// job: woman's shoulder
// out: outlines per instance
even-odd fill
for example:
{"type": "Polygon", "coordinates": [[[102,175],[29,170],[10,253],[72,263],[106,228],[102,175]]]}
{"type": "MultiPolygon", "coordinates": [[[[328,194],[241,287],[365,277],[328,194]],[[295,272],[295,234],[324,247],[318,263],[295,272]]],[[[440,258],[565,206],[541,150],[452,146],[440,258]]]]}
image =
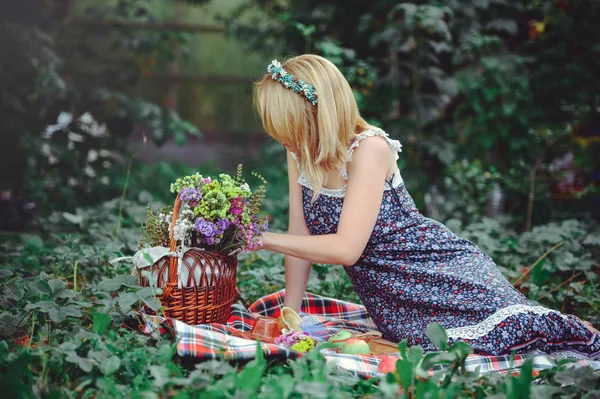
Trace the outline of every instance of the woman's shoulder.
{"type": "Polygon", "coordinates": [[[368,152],[374,151],[378,151],[382,148],[389,148],[394,152],[396,160],[398,157],[398,153],[402,151],[402,144],[397,140],[391,139],[386,131],[378,127],[370,126],[370,127],[358,133],[357,134],[349,149],[349,157],[351,158],[358,147],[368,147],[373,148],[368,152]],[[366,140],[372,137],[380,137],[383,139],[374,139],[366,140]]]}

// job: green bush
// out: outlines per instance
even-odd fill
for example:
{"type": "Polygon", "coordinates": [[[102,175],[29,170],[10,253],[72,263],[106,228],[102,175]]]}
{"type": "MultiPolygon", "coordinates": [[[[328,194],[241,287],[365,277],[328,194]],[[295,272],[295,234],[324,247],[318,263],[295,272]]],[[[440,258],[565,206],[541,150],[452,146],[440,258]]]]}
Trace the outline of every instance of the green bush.
{"type": "MultiPolygon", "coordinates": [[[[465,159],[470,163],[480,159],[484,170],[493,169],[501,174],[500,186],[510,200],[509,211],[517,228],[528,230],[536,223],[545,223],[556,217],[560,207],[560,217],[593,213],[598,204],[589,200],[596,193],[598,162],[592,156],[598,149],[599,96],[593,76],[597,76],[600,51],[595,41],[600,32],[594,16],[600,12],[600,3],[592,0],[558,1],[455,0],[449,1],[353,1],[342,7],[335,1],[310,0],[286,4],[273,0],[255,0],[242,6],[239,12],[260,10],[256,18],[270,17],[271,24],[243,23],[234,18],[230,22],[232,31],[243,35],[247,42],[276,56],[312,52],[324,55],[334,62],[349,79],[363,115],[406,144],[401,159],[403,175],[418,204],[422,204],[428,188],[452,172],[448,167],[465,159]],[[558,166],[566,156],[570,161],[558,166]]],[[[477,216],[484,215],[480,206],[477,216]]]]}
{"type": "MultiPolygon", "coordinates": [[[[556,395],[560,397],[592,397],[600,387],[598,376],[590,368],[570,369],[567,361],[559,361],[555,367],[536,376],[531,375],[531,361],[524,364],[520,377],[509,375],[479,375],[464,371],[464,361],[471,349],[460,342],[447,349],[444,330],[430,325],[429,336],[443,351],[422,357],[419,346],[408,349],[403,342],[398,349],[407,353],[397,365],[397,373],[364,381],[337,369],[317,353],[289,362],[265,360],[259,353],[257,359],[244,365],[218,360],[194,364],[176,357],[174,341],[158,335],[145,336],[133,331],[139,322],[136,311],[142,303],[160,311],[155,289],[138,287],[126,263],[109,264],[108,260],[133,253],[137,248],[147,203],[155,209],[172,200],[164,188],[181,169],[160,164],[154,168],[142,169],[126,195],[93,207],[80,207],[68,212],[56,212],[39,219],[35,229],[26,234],[4,234],[0,262],[0,388],[9,397],[254,397],[384,398],[395,397],[498,397],[523,398],[556,395]],[[154,196],[138,187],[153,187],[154,196]],[[433,366],[440,370],[429,375],[433,366]]],[[[586,223],[573,221],[536,227],[531,233],[519,234],[491,220],[461,226],[459,220],[450,220],[448,225],[474,241],[491,254],[511,281],[517,281],[523,273],[521,268],[535,265],[519,286],[530,298],[552,307],[571,312],[598,322],[593,316],[598,313],[597,264],[600,234],[586,223]]],[[[256,252],[239,256],[238,284],[245,304],[284,287],[283,256],[274,253],[256,252]]],[[[359,302],[341,266],[315,265],[309,284],[309,290],[322,295],[359,302]]],[[[266,195],[276,197],[287,191],[286,172],[269,168],[264,175],[270,179],[266,195]]],[[[275,223],[285,227],[286,203],[273,203],[266,208],[275,223]]],[[[281,150],[275,150],[274,157],[283,156],[281,150]]]]}

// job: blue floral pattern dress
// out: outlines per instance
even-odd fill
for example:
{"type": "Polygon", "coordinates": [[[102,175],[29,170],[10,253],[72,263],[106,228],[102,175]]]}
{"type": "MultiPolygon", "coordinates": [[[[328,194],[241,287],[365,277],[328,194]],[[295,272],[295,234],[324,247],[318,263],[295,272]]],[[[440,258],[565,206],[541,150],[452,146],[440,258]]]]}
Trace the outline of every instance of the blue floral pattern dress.
{"type": "MultiPolygon", "coordinates": [[[[534,304],[512,286],[501,273],[491,258],[470,241],[458,237],[443,225],[422,215],[405,187],[399,171],[386,184],[376,224],[365,249],[356,264],[345,268],[359,296],[384,338],[396,342],[407,338],[409,345],[420,345],[426,350],[436,350],[425,334],[427,324],[437,321],[444,326],[451,342],[461,340],[471,345],[476,353],[490,355],[510,354],[514,349],[517,353],[545,353],[574,358],[600,358],[600,336],[593,333],[576,317],[534,304]]],[[[311,235],[336,233],[344,200],[345,188],[335,190],[323,188],[315,201],[311,202],[313,192],[307,179],[301,173],[297,183],[302,184],[304,217],[311,235]]],[[[349,150],[349,158],[362,140],[372,136],[384,136],[397,159],[402,144],[390,138],[382,129],[373,128],[359,134],[349,150]]],[[[344,169],[342,175],[347,181],[347,173],[344,169]]]]}

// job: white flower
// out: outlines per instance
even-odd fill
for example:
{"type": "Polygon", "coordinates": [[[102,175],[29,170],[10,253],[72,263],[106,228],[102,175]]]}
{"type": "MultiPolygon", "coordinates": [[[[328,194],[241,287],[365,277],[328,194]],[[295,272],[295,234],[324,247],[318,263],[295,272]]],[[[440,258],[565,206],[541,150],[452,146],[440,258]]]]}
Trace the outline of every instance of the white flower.
{"type": "Polygon", "coordinates": [[[242,190],[250,192],[250,188],[248,184],[247,183],[243,183],[240,187],[242,190]]]}
{"type": "Polygon", "coordinates": [[[108,185],[110,181],[108,177],[106,176],[104,176],[100,178],[100,183],[106,185],[108,185]]]}
{"type": "Polygon", "coordinates": [[[70,132],[69,131],[68,136],[69,141],[76,142],[83,142],[84,138],[82,135],[76,133],[70,132]]]}
{"type": "Polygon", "coordinates": [[[73,118],[71,114],[67,112],[62,111],[59,115],[57,119],[57,123],[60,128],[62,128],[66,127],[71,123],[73,118]]]}
{"type": "Polygon", "coordinates": [[[108,150],[102,149],[99,151],[99,155],[102,157],[110,157],[112,154],[112,152],[108,150]]]}
{"type": "Polygon", "coordinates": [[[172,212],[168,212],[170,213],[160,213],[158,218],[159,218],[160,223],[161,223],[168,226],[168,227],[170,231],[170,224],[172,217],[172,212]]]}
{"type": "Polygon", "coordinates": [[[110,165],[112,165],[110,161],[106,160],[104,161],[103,161],[102,165],[104,168],[108,168],[112,166],[110,165]]]}
{"type": "Polygon", "coordinates": [[[98,123],[94,122],[88,125],[84,124],[81,125],[81,129],[85,132],[94,137],[98,137],[103,136],[106,134],[106,127],[104,124],[100,125],[98,123]]]}
{"type": "Polygon", "coordinates": [[[89,162],[93,162],[97,160],[98,158],[98,153],[96,150],[92,149],[88,152],[87,157],[87,161],[89,162]]]}
{"type": "Polygon", "coordinates": [[[68,185],[72,187],[77,186],[79,184],[78,180],[73,177],[69,177],[68,180],[68,185]]]}
{"type": "Polygon", "coordinates": [[[49,144],[48,143],[44,143],[41,148],[41,153],[46,156],[50,156],[51,154],[51,148],[49,144]]]}
{"type": "Polygon", "coordinates": [[[42,137],[45,138],[51,138],[52,135],[57,131],[61,130],[63,128],[58,124],[54,125],[51,125],[47,126],[45,131],[42,133],[42,137]]]}
{"type": "Polygon", "coordinates": [[[176,222],[173,231],[173,236],[175,240],[180,241],[185,241],[189,235],[193,226],[192,222],[186,219],[179,218],[176,222]]]}
{"type": "Polygon", "coordinates": [[[81,123],[86,124],[91,124],[94,122],[94,118],[92,116],[89,112],[85,112],[85,113],[81,115],[78,119],[81,123]]]}
{"type": "Polygon", "coordinates": [[[95,123],[92,127],[90,133],[93,137],[98,137],[106,135],[107,129],[105,124],[100,124],[95,123]]]}
{"type": "Polygon", "coordinates": [[[94,170],[90,165],[86,165],[86,166],[84,170],[85,174],[90,177],[94,177],[96,174],[94,170]]]}

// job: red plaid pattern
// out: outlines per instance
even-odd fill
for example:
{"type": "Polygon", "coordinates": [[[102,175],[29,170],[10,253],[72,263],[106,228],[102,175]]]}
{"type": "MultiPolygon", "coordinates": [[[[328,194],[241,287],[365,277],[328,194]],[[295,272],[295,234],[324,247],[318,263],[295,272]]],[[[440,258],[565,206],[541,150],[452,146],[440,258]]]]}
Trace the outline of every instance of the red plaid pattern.
{"type": "MultiPolygon", "coordinates": [[[[156,331],[163,333],[170,333],[178,339],[177,352],[179,356],[205,360],[217,358],[231,360],[249,360],[255,357],[256,341],[240,338],[232,335],[234,330],[246,332],[251,331],[257,316],[278,317],[284,300],[284,291],[279,291],[258,300],[247,309],[238,304],[234,305],[226,325],[210,324],[191,326],[179,321],[144,315],[145,324],[144,333],[150,333],[156,331]]],[[[377,330],[363,306],[356,304],[307,293],[304,298],[301,310],[303,321],[315,327],[323,336],[332,334],[342,328],[354,332],[364,332],[377,330]]],[[[541,355],[487,356],[470,355],[466,362],[466,369],[484,374],[492,372],[517,373],[525,360],[532,358],[534,365],[534,375],[557,364],[552,357],[541,355]]],[[[327,360],[341,368],[362,377],[378,376],[377,368],[383,356],[339,354],[326,349],[321,352],[327,360]]],[[[260,343],[266,357],[298,358],[301,354],[274,344],[260,343]]],[[[596,370],[600,370],[600,361],[582,360],[573,363],[573,366],[590,366],[596,370]]]]}

